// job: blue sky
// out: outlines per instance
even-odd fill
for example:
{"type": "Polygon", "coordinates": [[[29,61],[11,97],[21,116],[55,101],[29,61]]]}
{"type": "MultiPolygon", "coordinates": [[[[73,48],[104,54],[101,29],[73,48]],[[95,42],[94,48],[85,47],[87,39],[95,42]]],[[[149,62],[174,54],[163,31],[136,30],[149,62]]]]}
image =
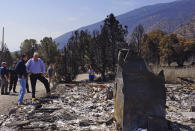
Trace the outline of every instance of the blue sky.
{"type": "MultiPolygon", "coordinates": [[[[19,50],[20,45],[23,40],[28,38],[32,38],[38,40],[38,43],[43,37],[47,36],[55,38],[60,35],[67,32],[71,31],[80,27],[95,23],[104,19],[108,14],[113,13],[116,15],[119,15],[140,7],[153,4],[170,2],[176,0],[0,0],[0,34],[2,37],[2,27],[5,26],[5,41],[11,51],[19,50]]],[[[0,36],[0,41],[2,39],[0,36]]]]}

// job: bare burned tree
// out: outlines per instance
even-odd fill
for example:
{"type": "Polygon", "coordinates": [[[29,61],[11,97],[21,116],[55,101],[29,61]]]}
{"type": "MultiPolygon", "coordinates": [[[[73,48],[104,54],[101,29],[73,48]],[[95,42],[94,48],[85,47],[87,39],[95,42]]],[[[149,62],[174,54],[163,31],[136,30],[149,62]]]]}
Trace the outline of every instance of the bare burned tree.
{"type": "Polygon", "coordinates": [[[8,48],[7,47],[6,43],[2,43],[0,49],[0,63],[4,61],[8,63],[9,67],[12,63],[12,59],[11,54],[8,48]]]}
{"type": "Polygon", "coordinates": [[[134,30],[131,36],[131,43],[129,44],[134,44],[130,46],[134,46],[136,51],[138,54],[139,55],[141,55],[141,45],[142,39],[144,35],[144,29],[142,25],[141,24],[137,26],[134,30]]]}

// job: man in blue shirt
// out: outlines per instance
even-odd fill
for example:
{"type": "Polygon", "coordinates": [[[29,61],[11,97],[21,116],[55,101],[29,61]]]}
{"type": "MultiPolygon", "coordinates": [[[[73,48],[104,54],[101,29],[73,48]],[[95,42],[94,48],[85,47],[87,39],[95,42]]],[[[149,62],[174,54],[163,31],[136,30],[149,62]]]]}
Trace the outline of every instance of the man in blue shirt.
{"type": "Polygon", "coordinates": [[[32,90],[32,101],[35,101],[35,99],[36,85],[37,79],[41,81],[44,85],[46,89],[47,95],[47,96],[51,96],[49,83],[47,79],[44,77],[45,69],[45,65],[43,61],[39,58],[39,55],[36,51],[33,56],[33,58],[29,59],[27,63],[26,64],[28,74],[29,72],[31,84],[32,90]]]}

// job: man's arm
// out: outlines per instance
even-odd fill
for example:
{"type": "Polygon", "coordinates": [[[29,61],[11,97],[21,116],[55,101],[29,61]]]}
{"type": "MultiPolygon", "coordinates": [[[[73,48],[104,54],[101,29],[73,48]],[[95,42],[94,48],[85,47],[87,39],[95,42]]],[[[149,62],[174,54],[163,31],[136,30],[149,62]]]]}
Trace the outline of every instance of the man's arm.
{"type": "Polygon", "coordinates": [[[5,73],[4,77],[6,80],[7,82],[8,80],[8,78],[6,74],[5,73]]]}
{"type": "Polygon", "coordinates": [[[48,67],[47,72],[48,78],[50,76],[49,73],[49,69],[48,67]]]}
{"type": "Polygon", "coordinates": [[[44,62],[40,59],[41,65],[41,72],[44,73],[45,73],[45,66],[44,62]]]}
{"type": "Polygon", "coordinates": [[[30,73],[30,67],[31,59],[29,59],[26,64],[26,69],[27,73],[30,73]]]}
{"type": "Polygon", "coordinates": [[[21,62],[18,62],[15,69],[15,71],[18,75],[20,72],[20,68],[21,62]]]}

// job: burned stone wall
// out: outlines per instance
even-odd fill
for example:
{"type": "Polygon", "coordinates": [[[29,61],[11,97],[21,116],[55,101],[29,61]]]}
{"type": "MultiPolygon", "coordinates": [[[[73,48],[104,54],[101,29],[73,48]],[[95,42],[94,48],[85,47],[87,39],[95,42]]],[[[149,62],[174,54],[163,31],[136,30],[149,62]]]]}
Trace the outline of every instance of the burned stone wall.
{"type": "Polygon", "coordinates": [[[165,116],[165,111],[166,97],[163,74],[162,71],[159,76],[155,76],[150,70],[147,66],[143,59],[127,50],[122,50],[119,54],[119,65],[117,74],[116,78],[115,91],[115,110],[114,115],[117,121],[121,126],[124,131],[134,130],[140,128],[146,128],[151,131],[156,131],[157,128],[160,131],[165,131],[167,127],[165,116]]]}

